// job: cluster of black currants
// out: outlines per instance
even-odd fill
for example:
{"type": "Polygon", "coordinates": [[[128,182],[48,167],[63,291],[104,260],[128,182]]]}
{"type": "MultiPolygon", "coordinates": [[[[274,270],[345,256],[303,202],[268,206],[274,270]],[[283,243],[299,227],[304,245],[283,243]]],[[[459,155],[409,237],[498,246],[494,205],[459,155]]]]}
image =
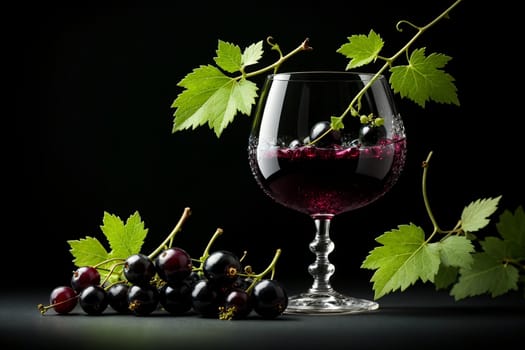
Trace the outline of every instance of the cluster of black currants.
{"type": "Polygon", "coordinates": [[[205,317],[210,317],[228,320],[247,318],[252,312],[265,319],[276,318],[284,312],[288,303],[287,293],[282,284],[273,278],[274,267],[281,250],[278,250],[272,262],[265,271],[256,275],[249,265],[243,267],[240,258],[233,253],[225,250],[218,250],[205,255],[197,260],[193,260],[185,250],[179,247],[170,247],[163,250],[154,258],[140,253],[132,255],[123,261],[116,261],[102,282],[98,266],[88,266],[80,267],[73,273],[70,286],[59,286],[51,292],[49,305],[37,305],[42,315],[51,308],[60,314],[70,313],[78,304],[87,315],[100,315],[109,307],[120,314],[148,315],[157,310],[163,310],[174,315],[183,315],[193,312],[205,317]],[[109,284],[109,276],[121,266],[123,279],[109,284]],[[272,271],[272,278],[265,277],[272,271]],[[200,263],[196,267],[194,261],[200,263]]]}

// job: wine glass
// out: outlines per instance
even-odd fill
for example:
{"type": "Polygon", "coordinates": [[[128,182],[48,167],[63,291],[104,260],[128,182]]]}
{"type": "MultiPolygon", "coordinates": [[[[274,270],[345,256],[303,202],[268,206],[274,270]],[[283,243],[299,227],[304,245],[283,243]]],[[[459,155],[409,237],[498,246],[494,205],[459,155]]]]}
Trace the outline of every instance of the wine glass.
{"type": "Polygon", "coordinates": [[[378,309],[378,302],[347,296],[333,289],[329,281],[335,269],[327,257],[334,249],[334,244],[330,237],[330,224],[334,216],[368,205],[384,195],[395,183],[404,167],[406,147],[404,127],[393,100],[393,94],[385,77],[381,75],[347,72],[312,71],[273,74],[268,76],[262,89],[249,139],[249,163],[255,179],[265,193],[279,204],[310,216],[314,221],[316,229],[315,237],[309,246],[311,252],[315,254],[315,261],[307,268],[313,279],[311,287],[303,293],[291,296],[285,313],[324,314],[357,313],[378,309]],[[330,128],[332,116],[339,118],[344,112],[343,129],[330,128]]]}

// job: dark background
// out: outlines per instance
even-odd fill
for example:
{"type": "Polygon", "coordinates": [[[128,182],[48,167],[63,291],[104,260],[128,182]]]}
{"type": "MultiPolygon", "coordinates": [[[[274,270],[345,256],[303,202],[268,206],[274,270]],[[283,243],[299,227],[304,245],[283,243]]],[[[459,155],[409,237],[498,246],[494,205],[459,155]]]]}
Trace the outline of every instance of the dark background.
{"type": "MultiPolygon", "coordinates": [[[[423,26],[453,1],[363,1],[349,3],[327,0],[289,4],[283,1],[191,1],[63,2],[19,3],[3,10],[8,27],[3,56],[10,61],[4,68],[8,81],[6,121],[15,121],[14,136],[9,126],[4,126],[4,137],[10,139],[6,152],[5,214],[4,249],[39,267],[23,273],[15,264],[6,273],[20,287],[67,285],[73,266],[67,241],[93,235],[106,244],[99,228],[105,210],[124,219],[138,210],[149,231],[143,250],[148,253],[164,239],[187,206],[194,212],[175,241],[197,258],[217,227],[225,229],[215,246],[237,252],[248,251],[247,261],[260,271],[270,262],[276,248],[282,248],[276,278],[285,282],[299,278],[306,288],[311,283],[305,268],[314,259],[307,246],[314,236],[313,222],[306,216],[276,205],[259,190],[248,166],[246,149],[251,117],[239,115],[218,140],[208,128],[172,133],[172,101],[181,91],[176,83],[198,65],[213,63],[218,38],[244,47],[272,35],[286,53],[309,37],[314,51],[298,55],[282,66],[281,71],[306,70],[343,70],[348,61],[335,50],[353,34],[366,34],[372,28],[387,42],[383,54],[390,56],[414,34],[406,25],[402,34],[395,30],[396,21],[406,19],[423,26]]],[[[464,1],[452,12],[450,20],[444,20],[424,34],[415,47],[426,46],[427,53],[440,52],[454,57],[445,69],[456,78],[461,107],[431,103],[424,109],[396,95],[408,135],[408,158],[406,168],[394,190],[367,208],[337,216],[332,225],[336,249],[330,257],[337,267],[334,285],[350,280],[366,284],[373,273],[359,267],[369,251],[377,245],[373,238],[401,224],[412,222],[432,230],[421,200],[421,163],[431,149],[434,153],[428,180],[429,193],[434,212],[443,228],[453,228],[464,206],[476,199],[502,195],[500,209],[512,209],[524,204],[522,128],[518,125],[523,113],[519,66],[501,41],[517,44],[518,23],[511,18],[517,11],[497,3],[464,1]]],[[[266,54],[261,64],[273,62],[276,55],[265,46],[266,54]]],[[[496,231],[492,225],[486,234],[496,231]]]]}

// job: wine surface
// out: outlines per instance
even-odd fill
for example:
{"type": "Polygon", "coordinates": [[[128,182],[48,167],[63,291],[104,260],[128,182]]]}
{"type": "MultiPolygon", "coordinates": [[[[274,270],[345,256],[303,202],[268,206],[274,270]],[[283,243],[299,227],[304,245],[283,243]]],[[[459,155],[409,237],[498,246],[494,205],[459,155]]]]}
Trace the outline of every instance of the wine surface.
{"type": "Polygon", "coordinates": [[[251,137],[249,148],[249,161],[251,169],[258,183],[266,194],[282,205],[310,215],[335,215],[362,207],[376,200],[386,193],[397,181],[405,162],[406,140],[382,140],[380,144],[367,147],[363,146],[322,148],[311,145],[295,147],[278,147],[264,148],[258,145],[258,139],[251,137]]]}

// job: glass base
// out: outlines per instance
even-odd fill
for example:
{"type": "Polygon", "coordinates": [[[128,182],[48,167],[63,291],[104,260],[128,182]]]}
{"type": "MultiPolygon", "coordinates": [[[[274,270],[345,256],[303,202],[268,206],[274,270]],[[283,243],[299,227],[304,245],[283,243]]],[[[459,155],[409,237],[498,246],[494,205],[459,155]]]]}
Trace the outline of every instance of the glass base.
{"type": "Polygon", "coordinates": [[[346,296],[340,293],[334,291],[322,292],[314,292],[310,291],[308,292],[299,294],[290,297],[285,313],[290,314],[330,315],[339,314],[348,314],[369,312],[379,308],[379,304],[373,301],[346,296]]]}

